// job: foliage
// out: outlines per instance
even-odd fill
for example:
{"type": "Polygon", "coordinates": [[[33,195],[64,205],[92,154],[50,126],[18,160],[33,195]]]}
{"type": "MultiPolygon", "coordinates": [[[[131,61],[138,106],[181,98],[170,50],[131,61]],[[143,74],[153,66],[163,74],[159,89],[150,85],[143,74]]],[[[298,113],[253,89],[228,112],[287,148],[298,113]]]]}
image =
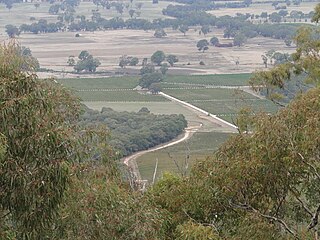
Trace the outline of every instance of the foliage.
{"type": "Polygon", "coordinates": [[[195,223],[190,220],[190,221],[185,223],[178,226],[176,230],[176,239],[183,240],[196,240],[203,239],[212,240],[216,240],[220,239],[218,235],[216,234],[214,229],[210,226],[204,226],[198,223],[195,223]]]}
{"type": "Polygon", "coordinates": [[[126,183],[114,177],[114,174],[110,172],[108,164],[86,164],[75,168],[74,172],[78,173],[72,177],[72,184],[61,208],[61,218],[56,221],[56,225],[55,234],[60,233],[61,236],[53,235],[53,239],[61,239],[68,240],[74,239],[78,240],[83,239],[109,239],[113,240],[120,239],[136,240],[141,239],[164,239],[165,219],[163,213],[156,208],[138,192],[133,192],[126,183]]]}
{"type": "Polygon", "coordinates": [[[149,73],[142,75],[142,76],[139,82],[139,85],[144,88],[149,88],[149,86],[153,83],[158,83],[162,81],[163,81],[163,77],[162,73],[155,72],[153,73],[149,73]]]}
{"type": "Polygon", "coordinates": [[[198,50],[203,52],[209,49],[209,43],[206,39],[202,39],[204,40],[201,40],[197,42],[197,46],[198,50]]]}
{"type": "Polygon", "coordinates": [[[20,31],[19,30],[16,26],[10,24],[5,26],[6,30],[6,32],[10,38],[13,38],[20,35],[20,31]]]}
{"type": "Polygon", "coordinates": [[[209,33],[210,31],[210,27],[211,26],[206,25],[202,26],[200,31],[205,35],[209,33]]]}
{"type": "Polygon", "coordinates": [[[165,75],[167,72],[169,68],[168,64],[167,63],[163,63],[160,68],[160,73],[161,71],[162,75],[165,75]]]}
{"type": "Polygon", "coordinates": [[[151,93],[156,94],[160,92],[161,90],[162,92],[162,88],[160,84],[161,83],[153,83],[149,86],[149,91],[150,89],[151,93]]]}
{"type": "Polygon", "coordinates": [[[240,46],[239,47],[243,45],[247,40],[247,39],[244,34],[243,34],[239,33],[241,34],[236,34],[233,40],[233,44],[236,46],[240,46]]]}
{"type": "Polygon", "coordinates": [[[176,55],[175,55],[169,54],[171,55],[167,55],[166,58],[167,62],[169,63],[171,67],[175,64],[174,63],[178,62],[179,60],[176,55]]]}
{"type": "Polygon", "coordinates": [[[164,61],[166,57],[163,51],[156,51],[156,53],[155,51],[151,57],[151,61],[159,66],[160,66],[163,61],[164,61]]]}
{"type": "Polygon", "coordinates": [[[22,239],[29,238],[38,240],[51,225],[66,189],[69,177],[69,164],[72,160],[75,147],[75,133],[71,125],[79,114],[79,105],[75,98],[71,96],[69,92],[48,81],[40,81],[35,74],[23,72],[21,68],[27,65],[26,60],[16,53],[20,47],[11,42],[8,46],[1,46],[0,53],[1,96],[0,101],[0,131],[5,140],[5,152],[0,165],[0,211],[5,217],[1,220],[15,232],[17,237],[22,239]]]}
{"type": "Polygon", "coordinates": [[[179,31],[183,33],[185,37],[187,31],[189,31],[189,27],[186,25],[183,25],[179,26],[179,31]]]}
{"type": "Polygon", "coordinates": [[[91,110],[87,109],[85,113],[81,118],[80,125],[95,125],[101,123],[105,124],[112,132],[112,139],[110,144],[118,150],[125,156],[137,151],[144,150],[154,146],[171,140],[181,133],[186,126],[186,121],[183,115],[156,115],[144,112],[135,113],[121,112],[116,112],[109,108],[103,108],[101,112],[91,110]]]}
{"type": "Polygon", "coordinates": [[[155,72],[155,68],[153,64],[147,64],[143,66],[140,70],[140,75],[149,74],[153,73],[155,72]]]}
{"type": "Polygon", "coordinates": [[[92,58],[94,57],[87,51],[81,51],[81,52],[78,57],[78,59],[79,59],[74,67],[74,68],[76,71],[77,72],[86,71],[91,72],[95,72],[97,67],[101,65],[100,61],[96,58],[92,58]]]}
{"type": "Polygon", "coordinates": [[[160,28],[162,29],[156,29],[154,35],[156,38],[162,38],[168,35],[166,33],[164,30],[165,29],[160,28]]]}
{"type": "MultiPolygon", "coordinates": [[[[255,134],[240,134],[227,142],[212,159],[199,164],[195,169],[195,182],[205,178],[207,182],[215,183],[213,191],[209,195],[215,198],[208,202],[220,202],[215,206],[211,206],[209,212],[216,212],[221,221],[228,222],[222,219],[228,218],[228,212],[232,215],[232,210],[236,214],[231,218],[242,218],[246,216],[254,216],[264,220],[273,219],[273,224],[283,226],[289,235],[297,235],[299,229],[295,229],[295,223],[304,224],[308,223],[312,217],[303,207],[307,206],[312,212],[320,204],[317,200],[319,192],[318,186],[320,180],[317,175],[319,170],[316,157],[320,143],[318,138],[313,135],[320,131],[318,126],[319,104],[319,89],[313,89],[293,102],[285,109],[273,116],[263,114],[253,119],[252,130],[255,134]],[[269,131],[271,126],[274,131],[269,131]]],[[[272,232],[279,232],[276,227],[272,232]]],[[[200,184],[208,185],[204,181],[200,184]]]]}
{"type": "Polygon", "coordinates": [[[70,66],[74,66],[76,62],[75,61],[74,56],[69,56],[67,62],[68,65],[70,66]]]}
{"type": "Polygon", "coordinates": [[[219,41],[217,37],[213,37],[210,39],[210,43],[214,46],[217,44],[219,44],[219,41]]]}

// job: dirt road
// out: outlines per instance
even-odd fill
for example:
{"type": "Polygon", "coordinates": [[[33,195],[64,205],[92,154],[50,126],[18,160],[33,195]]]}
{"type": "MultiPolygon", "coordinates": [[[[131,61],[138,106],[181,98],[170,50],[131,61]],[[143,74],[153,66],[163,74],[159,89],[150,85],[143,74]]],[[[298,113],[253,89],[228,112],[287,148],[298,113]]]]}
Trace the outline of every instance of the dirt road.
{"type": "Polygon", "coordinates": [[[151,148],[147,150],[137,152],[131,155],[126,157],[123,159],[123,163],[132,170],[134,175],[137,180],[142,180],[139,170],[139,169],[135,160],[142,155],[151,152],[166,148],[174,145],[187,140],[196,132],[202,127],[202,124],[201,124],[197,126],[191,126],[185,129],[184,133],[177,138],[167,143],[151,148]]]}

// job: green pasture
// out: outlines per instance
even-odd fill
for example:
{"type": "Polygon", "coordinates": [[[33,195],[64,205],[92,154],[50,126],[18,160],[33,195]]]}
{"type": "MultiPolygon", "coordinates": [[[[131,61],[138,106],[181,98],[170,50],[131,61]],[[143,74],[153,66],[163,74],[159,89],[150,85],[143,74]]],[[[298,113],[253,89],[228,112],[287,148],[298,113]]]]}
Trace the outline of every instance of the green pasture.
{"type": "Polygon", "coordinates": [[[80,78],[62,79],[58,79],[59,82],[65,86],[74,89],[131,89],[135,88],[138,84],[139,82],[139,78],[137,77],[131,77],[128,76],[124,77],[119,77],[97,78],[80,78]]]}
{"type": "Polygon", "coordinates": [[[196,102],[190,101],[190,103],[211,113],[218,115],[228,114],[232,114],[236,113],[242,108],[246,107],[250,108],[254,111],[257,112],[264,111],[269,112],[273,112],[277,111],[278,108],[275,104],[268,100],[258,99],[254,99],[256,100],[234,100],[214,101],[196,102]]]}
{"type": "Polygon", "coordinates": [[[264,99],[260,99],[248,93],[241,90],[227,89],[208,89],[204,88],[202,89],[166,89],[165,91],[166,93],[186,102],[190,103],[206,111],[216,115],[223,119],[228,121],[232,123],[236,116],[236,115],[241,109],[246,107],[251,109],[256,113],[261,111],[268,112],[275,112],[278,110],[278,106],[268,100],[264,99]]]}
{"type": "Polygon", "coordinates": [[[234,86],[238,86],[249,85],[248,83],[249,79],[252,75],[248,73],[243,73],[245,74],[226,74],[204,75],[194,75],[178,76],[168,75],[164,81],[165,82],[163,87],[169,87],[176,86],[171,83],[182,85],[185,83],[189,84],[204,85],[219,85],[234,86]],[[168,83],[170,84],[165,84],[168,83]]]}
{"type": "Polygon", "coordinates": [[[174,102],[169,101],[163,102],[115,102],[91,101],[84,101],[83,103],[91,109],[100,110],[104,107],[109,107],[116,111],[120,111],[137,112],[143,107],[147,107],[152,113],[157,114],[183,114],[188,122],[190,126],[197,126],[202,124],[201,131],[209,132],[216,131],[225,131],[218,126],[214,124],[206,119],[199,116],[199,113],[191,110],[174,102]]]}
{"type": "Polygon", "coordinates": [[[227,89],[205,88],[201,89],[165,89],[164,91],[165,93],[173,96],[181,100],[189,102],[191,101],[195,101],[216,100],[224,100],[247,99],[253,99],[257,98],[253,96],[252,95],[241,90],[227,89]]]}
{"type": "Polygon", "coordinates": [[[83,101],[101,101],[120,102],[148,102],[152,101],[154,102],[169,101],[159,95],[143,94],[133,90],[127,90],[125,91],[94,91],[96,92],[88,91],[82,92],[76,91],[75,94],[83,101]]]}
{"type": "Polygon", "coordinates": [[[212,132],[208,133],[200,132],[194,134],[190,139],[185,142],[180,143],[171,147],[149,153],[143,155],[137,159],[137,163],[142,177],[142,179],[147,179],[150,183],[152,180],[156,160],[158,157],[158,169],[156,178],[159,178],[164,172],[168,171],[178,173],[178,174],[185,170],[185,162],[187,157],[189,165],[189,170],[195,162],[205,159],[208,156],[212,155],[218,148],[231,134],[223,133],[212,132]]]}

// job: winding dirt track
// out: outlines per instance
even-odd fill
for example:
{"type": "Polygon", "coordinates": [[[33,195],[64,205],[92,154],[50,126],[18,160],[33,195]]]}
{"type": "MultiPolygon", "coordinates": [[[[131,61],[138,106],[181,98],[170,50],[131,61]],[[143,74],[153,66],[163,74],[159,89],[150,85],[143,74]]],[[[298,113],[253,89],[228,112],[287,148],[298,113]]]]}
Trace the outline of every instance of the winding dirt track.
{"type": "Polygon", "coordinates": [[[193,126],[186,128],[183,135],[181,135],[177,138],[167,143],[151,148],[147,150],[137,152],[131,155],[124,158],[123,157],[123,162],[128,168],[132,169],[132,171],[135,176],[136,180],[142,180],[140,174],[139,169],[135,160],[142,155],[151,152],[166,148],[174,145],[187,140],[196,132],[202,127],[202,123],[198,126],[193,126]]]}

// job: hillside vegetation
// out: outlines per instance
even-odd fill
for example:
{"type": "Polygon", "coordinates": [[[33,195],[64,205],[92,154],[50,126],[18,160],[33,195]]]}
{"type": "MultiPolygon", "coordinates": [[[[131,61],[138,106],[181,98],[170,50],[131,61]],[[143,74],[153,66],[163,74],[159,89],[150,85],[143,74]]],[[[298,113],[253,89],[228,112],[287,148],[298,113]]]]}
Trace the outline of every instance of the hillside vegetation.
{"type": "MultiPolygon", "coordinates": [[[[267,97],[283,107],[275,114],[260,113],[253,116],[248,109],[241,111],[237,121],[239,133],[234,135],[212,155],[194,165],[188,176],[165,174],[159,181],[144,192],[138,191],[140,186],[120,164],[115,153],[110,146],[110,131],[104,126],[79,126],[81,107],[79,100],[59,84],[53,81],[39,79],[33,72],[34,66],[19,54],[15,43],[0,46],[0,239],[59,239],[64,240],[79,239],[124,239],[128,240],[155,239],[196,239],[227,240],[249,239],[278,240],[316,240],[319,234],[320,196],[320,54],[319,27],[311,28],[302,28],[295,38],[297,48],[290,61],[265,71],[256,72],[249,81],[255,89],[264,89],[267,97]],[[300,94],[287,104],[283,104],[278,89],[286,88],[285,83],[294,75],[306,74],[305,80],[315,86],[300,94]]],[[[117,114],[105,108],[101,115],[108,113],[116,119],[123,117],[126,113],[117,114]]],[[[318,4],[313,19],[316,23],[320,21],[320,4],[318,4]]],[[[178,126],[185,124],[184,119],[178,116],[178,126]]],[[[139,119],[141,112],[134,116],[139,119]]]]}

